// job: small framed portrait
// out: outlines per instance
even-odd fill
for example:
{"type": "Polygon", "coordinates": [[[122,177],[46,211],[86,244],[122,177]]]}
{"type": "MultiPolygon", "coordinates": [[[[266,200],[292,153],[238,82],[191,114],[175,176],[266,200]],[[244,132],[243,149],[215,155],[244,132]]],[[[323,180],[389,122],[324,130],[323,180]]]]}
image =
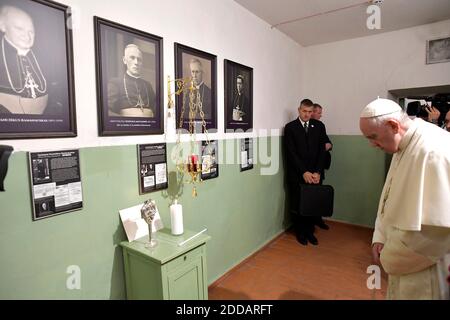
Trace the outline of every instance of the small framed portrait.
{"type": "Polygon", "coordinates": [[[177,96],[176,101],[177,128],[180,128],[180,122],[182,127],[188,131],[191,123],[196,132],[203,132],[205,128],[203,128],[203,120],[208,131],[217,131],[217,75],[216,77],[217,65],[216,56],[199,50],[175,43],[175,75],[176,79],[183,79],[187,80],[184,92],[177,96]],[[189,91],[190,87],[195,89],[189,91]],[[193,111],[190,113],[191,107],[193,111]]]}
{"type": "Polygon", "coordinates": [[[70,7],[52,1],[36,0],[1,0],[0,6],[0,139],[15,139],[61,137],[76,137],[76,123],[74,89],[73,57],[70,7]]]}
{"type": "Polygon", "coordinates": [[[225,81],[224,79],[225,90],[224,94],[225,100],[225,127],[226,131],[235,130],[240,129],[244,131],[250,131],[253,127],[253,69],[235,62],[228,60],[224,60],[224,69],[225,81]]]}
{"type": "Polygon", "coordinates": [[[163,86],[162,82],[163,72],[163,41],[161,37],[154,35],[106,20],[98,17],[94,17],[97,78],[97,98],[99,126],[99,136],[122,135],[162,134],[164,130],[163,101],[163,86]]]}
{"type": "Polygon", "coordinates": [[[450,37],[445,38],[437,39],[427,41],[426,49],[426,63],[429,64],[446,62],[450,62],[450,37]]]}

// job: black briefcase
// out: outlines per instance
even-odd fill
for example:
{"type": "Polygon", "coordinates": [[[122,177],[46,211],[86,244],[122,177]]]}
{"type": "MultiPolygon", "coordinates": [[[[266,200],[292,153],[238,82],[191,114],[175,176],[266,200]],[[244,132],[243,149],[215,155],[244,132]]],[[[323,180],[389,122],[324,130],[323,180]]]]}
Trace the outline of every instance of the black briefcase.
{"type": "Polygon", "coordinates": [[[334,194],[334,190],[332,186],[328,185],[300,184],[300,195],[299,214],[303,216],[323,216],[327,217],[332,216],[333,212],[334,194]]]}

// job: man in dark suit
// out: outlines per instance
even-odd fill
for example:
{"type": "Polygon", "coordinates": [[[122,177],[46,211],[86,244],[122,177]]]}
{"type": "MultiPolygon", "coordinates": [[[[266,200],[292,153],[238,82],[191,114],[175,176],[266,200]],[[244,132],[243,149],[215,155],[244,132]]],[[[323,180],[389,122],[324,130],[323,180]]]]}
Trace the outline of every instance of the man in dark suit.
{"type": "MultiPolygon", "coordinates": [[[[331,142],[331,141],[326,133],[326,127],[325,129],[325,153],[324,170],[328,170],[330,168],[331,164],[331,151],[333,146],[331,142]]],[[[313,104],[313,109],[312,118],[316,120],[320,120],[322,116],[323,110],[322,106],[316,103],[313,104]]],[[[329,226],[323,221],[322,217],[318,216],[319,217],[316,217],[315,225],[323,229],[328,230],[329,226]]],[[[321,181],[325,180],[325,175],[324,171],[322,172],[321,173],[321,181]]]]}
{"type": "Polygon", "coordinates": [[[318,241],[314,234],[314,229],[315,217],[301,216],[298,211],[300,201],[299,197],[300,193],[300,184],[321,184],[321,172],[323,172],[325,157],[325,128],[322,122],[311,118],[313,111],[313,105],[312,101],[308,99],[302,100],[298,109],[299,117],[285,126],[284,136],[287,176],[288,191],[290,200],[289,203],[290,211],[293,216],[297,240],[303,245],[307,245],[308,241],[313,245],[317,245],[318,241]]]}
{"type": "MultiPolygon", "coordinates": [[[[191,98],[190,95],[193,94],[192,101],[194,106],[198,106],[201,101],[202,104],[202,110],[204,114],[204,119],[209,121],[212,117],[212,110],[211,103],[212,99],[211,94],[211,89],[204,83],[203,78],[203,67],[201,61],[198,59],[194,58],[189,62],[190,69],[194,90],[187,90],[184,96],[185,112],[183,117],[185,121],[189,119],[189,111],[191,98]]],[[[198,121],[203,120],[200,114],[200,110],[196,109],[194,110],[195,114],[193,120],[198,121]]]]}

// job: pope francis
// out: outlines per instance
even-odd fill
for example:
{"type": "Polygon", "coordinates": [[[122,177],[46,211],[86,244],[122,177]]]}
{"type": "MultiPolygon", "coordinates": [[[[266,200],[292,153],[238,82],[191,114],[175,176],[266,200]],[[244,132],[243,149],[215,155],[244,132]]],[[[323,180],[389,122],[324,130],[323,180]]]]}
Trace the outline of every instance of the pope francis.
{"type": "Polygon", "coordinates": [[[360,114],[360,128],[364,136],[369,140],[370,144],[394,155],[388,172],[379,203],[372,243],[372,251],[375,262],[380,263],[389,276],[387,295],[387,299],[448,299],[448,283],[441,281],[440,266],[446,254],[450,253],[450,133],[420,119],[411,120],[396,102],[379,98],[368,104],[360,114]]]}

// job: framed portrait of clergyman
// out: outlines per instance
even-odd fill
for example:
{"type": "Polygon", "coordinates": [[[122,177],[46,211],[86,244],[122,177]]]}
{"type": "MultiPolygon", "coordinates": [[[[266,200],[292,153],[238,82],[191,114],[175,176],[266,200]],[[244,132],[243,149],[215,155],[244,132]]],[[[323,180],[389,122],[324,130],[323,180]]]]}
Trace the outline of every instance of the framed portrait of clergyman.
{"type": "Polygon", "coordinates": [[[217,131],[217,78],[216,74],[217,68],[216,56],[212,54],[177,43],[175,43],[175,78],[187,80],[184,92],[176,97],[176,122],[177,128],[180,128],[180,122],[182,128],[189,130],[190,126],[197,132],[204,132],[205,127],[210,132],[217,131]]]}
{"type": "Polygon", "coordinates": [[[121,135],[162,134],[164,130],[163,103],[163,39],[158,36],[94,16],[97,81],[97,98],[99,126],[99,136],[121,135]]]}
{"type": "Polygon", "coordinates": [[[58,137],[76,137],[76,122],[75,107],[72,38],[70,11],[69,7],[52,1],[40,0],[0,0],[0,139],[14,139],[58,137]]]}
{"type": "Polygon", "coordinates": [[[253,69],[238,63],[228,60],[224,60],[224,69],[225,81],[224,79],[225,90],[224,94],[225,100],[225,131],[233,131],[237,130],[250,131],[253,127],[253,69]]]}

